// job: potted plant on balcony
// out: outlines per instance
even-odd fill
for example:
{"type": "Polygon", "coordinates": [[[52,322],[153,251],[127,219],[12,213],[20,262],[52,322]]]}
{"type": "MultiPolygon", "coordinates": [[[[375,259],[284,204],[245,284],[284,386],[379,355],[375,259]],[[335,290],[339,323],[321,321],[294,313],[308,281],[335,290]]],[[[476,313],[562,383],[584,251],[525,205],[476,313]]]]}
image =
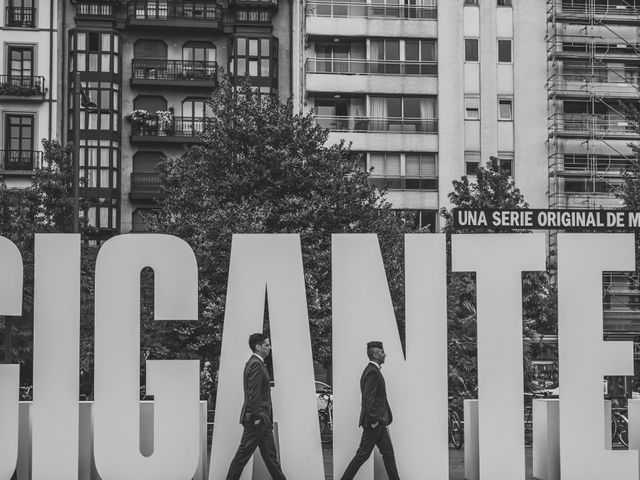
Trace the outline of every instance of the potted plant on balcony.
{"type": "Polygon", "coordinates": [[[163,111],[159,110],[161,111],[156,111],[156,115],[158,123],[158,131],[159,135],[172,135],[174,132],[173,117],[173,113],[170,111],[163,111]]]}
{"type": "Polygon", "coordinates": [[[150,134],[150,121],[155,119],[155,116],[151,114],[146,110],[142,109],[136,109],[131,112],[124,117],[132,123],[132,129],[134,134],[141,134],[146,135],[150,134]]]}

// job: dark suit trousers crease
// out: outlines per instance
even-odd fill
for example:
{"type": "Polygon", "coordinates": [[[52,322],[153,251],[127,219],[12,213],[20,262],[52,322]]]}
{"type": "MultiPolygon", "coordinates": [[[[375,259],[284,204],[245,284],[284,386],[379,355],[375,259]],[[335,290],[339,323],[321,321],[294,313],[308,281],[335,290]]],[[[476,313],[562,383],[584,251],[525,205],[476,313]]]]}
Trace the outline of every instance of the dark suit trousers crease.
{"type": "Polygon", "coordinates": [[[227,475],[226,480],[238,480],[240,477],[245,466],[257,448],[259,449],[265,464],[271,476],[275,480],[286,480],[279,463],[277,456],[273,434],[273,429],[270,425],[268,427],[261,423],[259,426],[251,425],[246,425],[237,451],[230,465],[227,475]]]}
{"type": "Polygon", "coordinates": [[[360,444],[353,459],[352,459],[340,480],[352,480],[362,465],[370,456],[373,450],[374,446],[377,446],[383,458],[385,469],[390,480],[399,480],[399,476],[396,465],[393,447],[387,428],[379,424],[376,428],[364,428],[360,444]]]}

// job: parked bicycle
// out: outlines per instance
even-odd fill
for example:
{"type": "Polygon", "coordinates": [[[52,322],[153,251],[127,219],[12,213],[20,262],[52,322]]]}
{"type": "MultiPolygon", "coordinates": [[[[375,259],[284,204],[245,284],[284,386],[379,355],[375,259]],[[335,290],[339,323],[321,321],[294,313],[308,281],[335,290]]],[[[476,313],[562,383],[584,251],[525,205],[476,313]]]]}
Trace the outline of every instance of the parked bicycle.
{"type": "Polygon", "coordinates": [[[628,446],[628,420],[625,408],[613,408],[611,414],[612,444],[617,444],[626,447],[628,446]]]}
{"type": "Polygon", "coordinates": [[[333,422],[333,409],[332,398],[329,393],[318,393],[318,399],[320,404],[324,405],[322,408],[318,409],[318,415],[320,427],[321,441],[325,444],[329,444],[332,442],[333,422]]]}
{"type": "Polygon", "coordinates": [[[458,402],[456,402],[454,397],[449,397],[448,416],[448,424],[449,442],[457,449],[461,449],[464,443],[464,438],[463,415],[458,402]]]}

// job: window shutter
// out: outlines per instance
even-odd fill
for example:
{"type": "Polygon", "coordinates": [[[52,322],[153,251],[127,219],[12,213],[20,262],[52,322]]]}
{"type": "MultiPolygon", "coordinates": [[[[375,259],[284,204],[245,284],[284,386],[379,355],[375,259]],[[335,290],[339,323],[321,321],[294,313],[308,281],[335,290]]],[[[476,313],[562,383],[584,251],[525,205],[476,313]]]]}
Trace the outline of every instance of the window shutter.
{"type": "Polygon", "coordinates": [[[155,113],[157,111],[167,111],[167,101],[164,97],[160,96],[140,96],[134,99],[134,109],[141,109],[146,110],[151,113],[155,113]]]}
{"type": "Polygon", "coordinates": [[[137,152],[133,157],[133,173],[154,173],[157,165],[162,159],[162,153],[158,152],[137,152]]]}
{"type": "Polygon", "coordinates": [[[384,176],[385,172],[384,171],[385,163],[384,159],[384,155],[378,154],[370,154],[370,164],[373,169],[372,176],[384,176]]]}
{"type": "Polygon", "coordinates": [[[134,46],[134,58],[139,59],[153,59],[157,60],[162,59],[167,59],[167,44],[161,40],[138,40],[134,46]]]}
{"type": "Polygon", "coordinates": [[[436,159],[434,154],[424,154],[420,156],[421,162],[421,175],[424,177],[437,177],[436,159]]]}
{"type": "Polygon", "coordinates": [[[420,177],[420,156],[417,154],[407,154],[405,164],[405,173],[406,177],[420,177]]]}
{"type": "Polygon", "coordinates": [[[391,177],[399,177],[401,174],[401,168],[400,155],[386,155],[386,168],[385,175],[391,177]]]}

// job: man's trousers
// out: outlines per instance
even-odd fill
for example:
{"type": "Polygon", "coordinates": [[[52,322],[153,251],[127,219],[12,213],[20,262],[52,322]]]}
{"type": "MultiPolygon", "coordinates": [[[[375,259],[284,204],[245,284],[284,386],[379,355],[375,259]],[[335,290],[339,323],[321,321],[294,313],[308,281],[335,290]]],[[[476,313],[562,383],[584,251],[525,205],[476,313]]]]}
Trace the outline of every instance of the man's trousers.
{"type": "Polygon", "coordinates": [[[237,451],[230,465],[227,475],[226,480],[238,480],[240,477],[245,466],[257,448],[259,449],[265,464],[271,476],[275,480],[286,480],[279,463],[277,456],[274,439],[272,426],[266,426],[262,422],[258,425],[248,424],[244,426],[244,431],[237,451]]]}
{"type": "Polygon", "coordinates": [[[382,456],[386,472],[390,480],[399,480],[399,476],[396,465],[393,447],[387,427],[379,424],[374,428],[364,428],[360,444],[354,457],[349,464],[340,480],[352,480],[361,466],[370,456],[373,450],[374,446],[377,446],[382,456]]]}

